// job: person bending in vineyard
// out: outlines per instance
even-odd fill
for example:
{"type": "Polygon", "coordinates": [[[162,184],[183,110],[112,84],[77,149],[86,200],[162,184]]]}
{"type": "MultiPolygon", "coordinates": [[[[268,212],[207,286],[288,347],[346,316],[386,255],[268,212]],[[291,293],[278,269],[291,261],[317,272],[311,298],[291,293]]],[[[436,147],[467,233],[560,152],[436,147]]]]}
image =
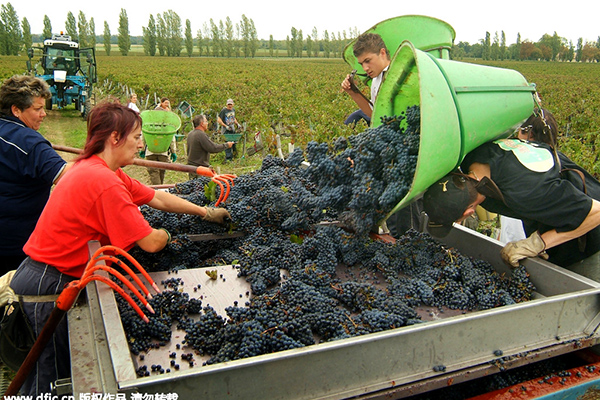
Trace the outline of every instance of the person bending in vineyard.
{"type": "MultiPolygon", "coordinates": [[[[217,153],[231,148],[234,144],[234,142],[228,142],[220,144],[211,141],[206,132],[208,125],[208,121],[206,116],[202,114],[194,117],[192,121],[195,129],[191,131],[188,135],[187,141],[188,147],[187,151],[188,165],[197,166],[210,167],[210,153],[217,153]]],[[[190,179],[194,179],[198,175],[190,173],[190,179]]]]}
{"type": "MultiPolygon", "coordinates": [[[[600,282],[600,183],[582,168],[546,143],[523,141],[519,139],[503,139],[481,145],[466,156],[459,171],[451,173],[432,185],[424,194],[424,208],[430,220],[428,230],[432,235],[442,237],[448,233],[454,222],[459,222],[474,212],[476,206],[481,204],[485,209],[522,220],[528,238],[506,244],[501,251],[501,256],[507,264],[516,267],[522,259],[538,256],[600,282]]],[[[545,112],[537,111],[530,128],[544,130],[550,135],[550,124],[545,112]]],[[[521,130],[525,131],[529,124],[523,126],[521,130]]]]}
{"type": "Polygon", "coordinates": [[[48,84],[41,79],[25,75],[16,75],[5,80],[0,89],[0,151],[2,155],[0,159],[0,223],[0,276],[16,269],[26,257],[22,249],[33,230],[50,194],[53,184],[57,183],[71,165],[61,158],[52,147],[50,142],[37,132],[46,115],[44,102],[52,97],[48,84]]]}
{"type": "MultiPolygon", "coordinates": [[[[156,191],[125,174],[120,167],[132,164],[142,145],[141,132],[142,121],[138,113],[122,105],[106,103],[93,108],[88,117],[88,134],[84,150],[68,173],[61,180],[52,193],[33,232],[24,247],[27,257],[17,270],[10,285],[17,295],[44,295],[59,294],[67,283],[81,277],[89,258],[88,245],[89,240],[98,240],[102,246],[110,244],[128,251],[135,245],[148,252],[158,252],[170,243],[171,235],[166,229],[153,229],[144,218],[138,207],[144,204],[163,211],[196,215],[209,222],[222,223],[231,215],[224,209],[199,206],[165,191],[156,191]]],[[[70,375],[66,319],[62,321],[49,344],[43,352],[34,371],[24,384],[22,394],[34,395],[49,392],[51,382],[70,375]]],[[[24,303],[24,310],[32,325],[35,335],[39,334],[54,307],[53,303],[24,303]]]]}
{"type": "Polygon", "coordinates": [[[353,46],[353,52],[358,62],[371,80],[371,99],[369,100],[364,97],[354,83],[352,75],[348,74],[341,84],[341,88],[356,102],[360,109],[351,114],[345,121],[345,125],[358,122],[362,117],[369,125],[372,114],[373,106],[381,84],[390,65],[390,54],[381,36],[375,33],[364,33],[358,37],[353,46]]]}
{"type": "MultiPolygon", "coordinates": [[[[238,128],[242,126],[237,120],[235,114],[234,103],[231,98],[227,99],[226,106],[219,113],[217,119],[218,124],[220,125],[222,134],[230,134],[235,133],[236,127],[238,128]]],[[[230,161],[233,160],[233,155],[236,149],[235,143],[232,147],[225,149],[226,161],[230,161]]]]}

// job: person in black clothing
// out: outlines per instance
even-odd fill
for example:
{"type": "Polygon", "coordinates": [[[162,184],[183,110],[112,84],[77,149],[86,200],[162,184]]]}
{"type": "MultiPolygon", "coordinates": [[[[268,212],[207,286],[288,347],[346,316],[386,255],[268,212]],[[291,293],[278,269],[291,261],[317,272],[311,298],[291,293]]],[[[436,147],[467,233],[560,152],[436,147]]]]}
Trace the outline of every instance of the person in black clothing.
{"type": "MultiPolygon", "coordinates": [[[[459,222],[474,212],[477,205],[481,204],[485,209],[522,220],[528,238],[506,244],[501,253],[502,259],[512,266],[518,266],[520,260],[538,255],[558,265],[572,269],[576,268],[592,279],[600,280],[600,275],[595,268],[581,267],[582,263],[598,266],[598,252],[600,248],[600,183],[582,168],[547,143],[529,142],[518,139],[504,139],[481,145],[466,156],[458,170],[442,178],[427,190],[423,198],[425,211],[429,217],[428,231],[435,236],[444,236],[451,228],[453,222],[459,222]]],[[[549,119],[540,111],[536,111],[533,126],[550,126],[549,119]]]]}

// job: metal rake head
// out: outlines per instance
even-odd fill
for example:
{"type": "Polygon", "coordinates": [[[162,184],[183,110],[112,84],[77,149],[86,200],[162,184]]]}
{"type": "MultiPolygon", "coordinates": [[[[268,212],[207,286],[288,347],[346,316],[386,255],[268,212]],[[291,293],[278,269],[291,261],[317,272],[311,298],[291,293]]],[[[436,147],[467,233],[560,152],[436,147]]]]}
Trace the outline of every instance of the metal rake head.
{"type": "Polygon", "coordinates": [[[145,270],[131,255],[119,248],[114,246],[103,246],[96,251],[90,259],[80,279],[70,282],[60,295],[57,301],[57,307],[64,311],[68,311],[74,303],[80,291],[90,282],[96,280],[104,283],[121,295],[131,306],[145,322],[149,322],[148,318],[142,311],[129,294],[125,292],[122,288],[106,276],[100,275],[96,272],[104,271],[115,277],[127,287],[151,313],[155,313],[148,301],[152,297],[149,291],[129,266],[113,255],[106,255],[105,252],[111,252],[115,254],[122,255],[136,267],[156,292],[160,294],[160,289],[145,270]],[[101,263],[107,261],[123,268],[132,279],[144,294],[144,295],[122,274],[114,268],[101,263]]]}

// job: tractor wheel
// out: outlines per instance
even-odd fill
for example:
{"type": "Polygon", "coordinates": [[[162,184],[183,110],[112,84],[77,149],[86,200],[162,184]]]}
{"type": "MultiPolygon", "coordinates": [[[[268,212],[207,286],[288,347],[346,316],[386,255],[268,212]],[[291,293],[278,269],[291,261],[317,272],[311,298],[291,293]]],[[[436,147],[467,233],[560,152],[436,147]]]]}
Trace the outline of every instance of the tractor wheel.
{"type": "Polygon", "coordinates": [[[75,108],[76,110],[81,111],[80,106],[80,102],[78,98],[76,98],[75,100],[74,98],[74,102],[75,108]]]}
{"type": "Polygon", "coordinates": [[[53,105],[52,100],[52,98],[48,98],[50,99],[46,99],[45,105],[47,110],[51,110],[53,105]]]}
{"type": "Polygon", "coordinates": [[[89,99],[85,101],[84,105],[84,109],[82,113],[82,117],[85,118],[87,118],[88,115],[91,110],[92,106],[91,107],[91,102],[89,99]]]}

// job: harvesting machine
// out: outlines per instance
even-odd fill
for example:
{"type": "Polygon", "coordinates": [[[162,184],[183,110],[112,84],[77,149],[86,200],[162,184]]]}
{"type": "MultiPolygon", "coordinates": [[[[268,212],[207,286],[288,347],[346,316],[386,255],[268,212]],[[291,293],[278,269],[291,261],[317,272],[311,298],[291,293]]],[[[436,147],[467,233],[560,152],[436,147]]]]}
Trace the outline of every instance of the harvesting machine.
{"type": "Polygon", "coordinates": [[[97,82],[95,48],[80,48],[79,43],[66,34],[52,34],[52,38],[44,40],[43,47],[33,47],[28,50],[28,56],[27,67],[28,73],[39,77],[48,83],[53,96],[46,101],[46,108],[51,109],[56,105],[60,110],[70,104],[74,104],[75,108],[80,111],[84,118],[91,109],[90,99],[92,94],[93,84],[97,82]],[[34,50],[41,52],[41,59],[33,66],[34,50]]]}

